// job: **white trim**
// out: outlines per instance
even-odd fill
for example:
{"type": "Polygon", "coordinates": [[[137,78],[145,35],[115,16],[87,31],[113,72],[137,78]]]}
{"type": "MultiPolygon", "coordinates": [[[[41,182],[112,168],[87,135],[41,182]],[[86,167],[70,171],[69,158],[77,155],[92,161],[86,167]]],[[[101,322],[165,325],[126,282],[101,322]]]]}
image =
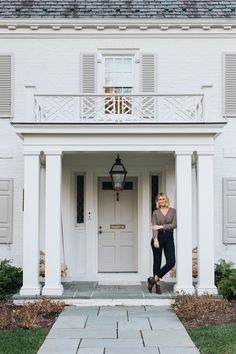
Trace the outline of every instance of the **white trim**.
{"type": "Polygon", "coordinates": [[[49,27],[54,31],[59,31],[65,28],[72,28],[76,31],[80,31],[86,28],[94,28],[99,31],[115,28],[119,31],[124,31],[130,28],[137,28],[141,31],[146,31],[151,27],[166,31],[170,28],[176,28],[186,31],[192,28],[194,29],[199,28],[203,31],[209,31],[216,28],[221,28],[225,31],[229,31],[236,26],[235,19],[233,18],[203,18],[185,19],[181,18],[177,19],[154,19],[144,18],[126,19],[114,18],[108,19],[104,18],[98,19],[70,19],[58,18],[56,19],[52,18],[48,19],[42,18],[29,18],[22,18],[18,19],[14,18],[2,18],[0,21],[0,27],[6,28],[13,33],[19,29],[25,28],[35,32],[42,28],[49,27]]]}
{"type": "Polygon", "coordinates": [[[69,134],[73,135],[77,134],[81,135],[86,134],[92,135],[101,133],[105,135],[116,134],[128,135],[129,134],[142,134],[143,136],[146,134],[166,134],[170,135],[175,134],[181,134],[185,135],[194,134],[211,134],[213,135],[221,133],[224,127],[227,123],[226,121],[222,121],[211,124],[211,123],[189,123],[153,124],[114,124],[67,124],[32,124],[12,122],[13,125],[17,133],[23,136],[26,134],[33,134],[31,135],[44,134],[48,135],[59,134],[65,136],[69,134]]]}
{"type": "MultiPolygon", "coordinates": [[[[174,301],[174,299],[161,299],[158,298],[154,299],[63,299],[63,302],[67,305],[71,305],[83,307],[90,306],[145,306],[143,305],[152,306],[170,306],[174,301]]],[[[14,304],[19,305],[20,305],[24,304],[26,300],[13,300],[14,304]]],[[[39,299],[32,299],[34,300],[27,299],[27,302],[33,302],[42,301],[39,299]]],[[[52,300],[56,300],[55,298],[52,300]]]]}

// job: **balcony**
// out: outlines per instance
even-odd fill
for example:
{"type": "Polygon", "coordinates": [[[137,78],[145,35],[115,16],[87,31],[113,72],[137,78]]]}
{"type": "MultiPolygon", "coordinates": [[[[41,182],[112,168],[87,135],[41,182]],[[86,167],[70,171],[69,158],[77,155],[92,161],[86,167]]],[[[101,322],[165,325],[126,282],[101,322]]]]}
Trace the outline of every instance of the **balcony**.
{"type": "Polygon", "coordinates": [[[203,107],[204,99],[204,94],[169,94],[165,95],[159,94],[119,94],[99,95],[97,94],[57,95],[37,94],[31,89],[28,88],[27,121],[42,123],[131,123],[186,122],[201,122],[205,120],[203,107]]]}

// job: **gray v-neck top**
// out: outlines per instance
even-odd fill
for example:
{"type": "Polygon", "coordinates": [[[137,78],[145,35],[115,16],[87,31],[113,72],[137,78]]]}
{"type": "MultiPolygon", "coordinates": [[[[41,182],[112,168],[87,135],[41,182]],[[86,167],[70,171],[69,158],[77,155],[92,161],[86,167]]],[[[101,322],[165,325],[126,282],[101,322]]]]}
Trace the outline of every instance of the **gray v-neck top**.
{"type": "MultiPolygon", "coordinates": [[[[176,209],[170,207],[166,215],[162,215],[164,214],[158,209],[154,210],[152,217],[152,225],[161,225],[163,226],[163,230],[172,230],[176,228],[177,227],[176,216],[176,209]]],[[[157,238],[158,233],[157,231],[153,231],[153,238],[157,238]]]]}

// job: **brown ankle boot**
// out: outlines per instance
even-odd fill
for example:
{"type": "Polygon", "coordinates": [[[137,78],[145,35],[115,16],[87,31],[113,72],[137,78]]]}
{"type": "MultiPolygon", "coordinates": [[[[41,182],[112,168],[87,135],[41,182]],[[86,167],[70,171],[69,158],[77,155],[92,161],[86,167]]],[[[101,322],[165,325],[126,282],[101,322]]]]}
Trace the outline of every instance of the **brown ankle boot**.
{"type": "Polygon", "coordinates": [[[152,289],[155,283],[155,278],[154,277],[150,277],[147,279],[148,283],[148,289],[151,294],[152,290],[152,289]]]}
{"type": "Polygon", "coordinates": [[[162,294],[161,287],[160,289],[160,284],[158,283],[156,283],[156,294],[162,294]]]}

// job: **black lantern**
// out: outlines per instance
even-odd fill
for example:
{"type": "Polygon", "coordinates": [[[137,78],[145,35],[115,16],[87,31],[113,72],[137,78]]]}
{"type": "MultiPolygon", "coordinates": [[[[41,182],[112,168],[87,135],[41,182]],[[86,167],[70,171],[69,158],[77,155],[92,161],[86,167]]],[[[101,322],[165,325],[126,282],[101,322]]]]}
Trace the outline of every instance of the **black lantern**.
{"type": "Polygon", "coordinates": [[[113,188],[117,193],[117,200],[119,200],[118,197],[118,192],[124,189],[126,174],[127,176],[127,172],[124,166],[121,162],[121,160],[118,153],[116,160],[111,169],[109,172],[110,175],[112,180],[113,188]]]}

